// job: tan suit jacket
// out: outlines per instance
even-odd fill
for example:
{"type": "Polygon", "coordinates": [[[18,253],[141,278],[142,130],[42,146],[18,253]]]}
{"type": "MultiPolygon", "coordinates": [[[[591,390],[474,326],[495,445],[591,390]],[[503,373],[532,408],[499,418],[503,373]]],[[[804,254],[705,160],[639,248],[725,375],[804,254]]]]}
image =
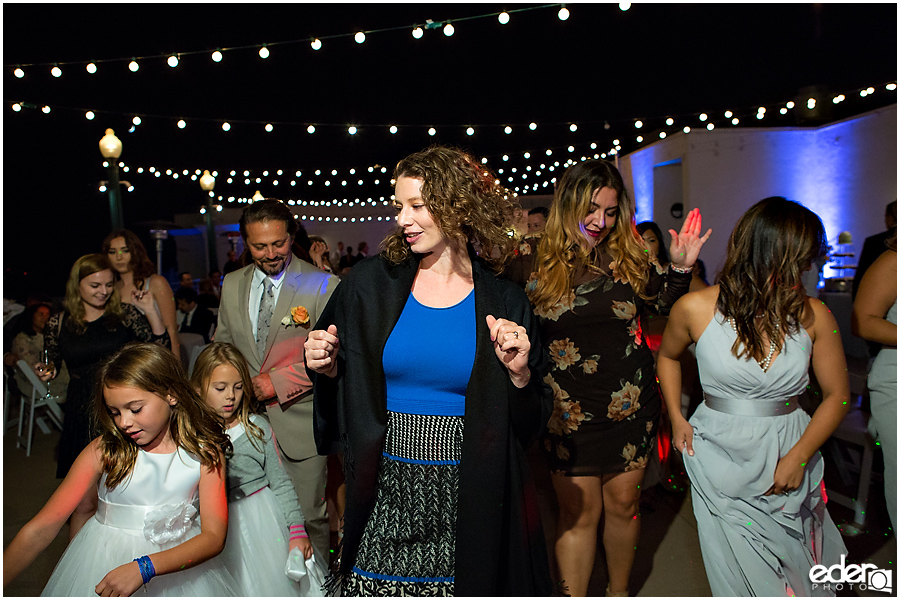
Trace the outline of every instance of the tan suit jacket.
{"type": "Polygon", "coordinates": [[[249,310],[249,298],[255,264],[227,274],[223,283],[215,341],[234,344],[247,360],[253,377],[261,373],[269,374],[278,399],[266,403],[266,410],[278,443],[285,456],[293,460],[301,460],[317,455],[313,432],[312,405],[312,385],[306,373],[303,344],[340,280],[335,277],[293,256],[285,270],[284,279],[273,314],[267,339],[265,357],[258,356],[249,310]],[[291,309],[298,306],[304,306],[309,314],[309,323],[305,326],[285,325],[281,322],[286,316],[290,321],[291,309]]]}

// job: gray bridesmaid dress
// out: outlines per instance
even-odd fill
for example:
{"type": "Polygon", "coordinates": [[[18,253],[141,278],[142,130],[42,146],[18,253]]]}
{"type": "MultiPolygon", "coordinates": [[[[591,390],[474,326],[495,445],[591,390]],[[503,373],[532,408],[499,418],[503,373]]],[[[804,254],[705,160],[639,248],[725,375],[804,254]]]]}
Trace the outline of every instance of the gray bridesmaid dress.
{"type": "Polygon", "coordinates": [[[767,372],[754,360],[737,359],[730,351],[737,336],[728,321],[718,311],[696,344],[696,354],[705,400],[690,419],[694,432],[694,456],[684,455],[684,464],[691,481],[692,499],[707,576],[713,596],[735,596],[834,595],[834,591],[810,583],[809,569],[816,564],[835,565],[847,551],[840,534],[826,510],[822,491],[824,466],[821,454],[817,451],[807,464],[801,485],[789,494],[764,496],[772,484],[778,459],[795,446],[811,419],[797,404],[797,396],[806,390],[812,343],[805,329],[786,339],[782,352],[774,358],[767,372]]]}

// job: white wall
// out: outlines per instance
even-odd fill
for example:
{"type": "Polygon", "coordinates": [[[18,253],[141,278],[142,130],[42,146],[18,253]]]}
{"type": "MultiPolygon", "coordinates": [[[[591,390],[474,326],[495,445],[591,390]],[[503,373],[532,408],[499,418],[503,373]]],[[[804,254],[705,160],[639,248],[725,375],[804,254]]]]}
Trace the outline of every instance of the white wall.
{"type": "Polygon", "coordinates": [[[818,214],[824,223],[829,242],[834,244],[840,231],[849,231],[853,237],[852,252],[860,253],[865,237],[884,230],[883,216],[885,205],[897,199],[897,131],[896,104],[852,118],[816,128],[772,128],[696,130],[688,134],[679,133],[619,159],[620,170],[636,200],[638,220],[647,220],[670,208],[656,205],[653,195],[653,166],[669,161],[681,159],[685,210],[700,208],[705,228],[712,227],[714,232],[701,254],[711,279],[722,264],[728,237],[738,218],[754,203],[768,196],[779,195],[800,202],[818,214]]]}

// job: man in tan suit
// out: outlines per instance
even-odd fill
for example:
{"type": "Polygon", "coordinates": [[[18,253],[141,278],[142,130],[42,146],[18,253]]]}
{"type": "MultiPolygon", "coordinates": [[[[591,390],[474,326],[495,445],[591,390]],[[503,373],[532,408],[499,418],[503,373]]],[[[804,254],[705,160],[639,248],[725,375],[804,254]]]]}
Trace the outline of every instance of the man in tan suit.
{"type": "Polygon", "coordinates": [[[232,343],[249,362],[256,399],[264,403],[284,465],[298,496],[311,542],[326,558],[330,549],[329,528],[325,505],[326,457],[317,455],[313,432],[312,386],[305,370],[303,344],[340,280],[293,256],[290,249],[299,225],[286,205],[276,199],[266,199],[252,204],[243,211],[240,221],[240,232],[254,263],[225,276],[223,283],[215,341],[232,343]]]}

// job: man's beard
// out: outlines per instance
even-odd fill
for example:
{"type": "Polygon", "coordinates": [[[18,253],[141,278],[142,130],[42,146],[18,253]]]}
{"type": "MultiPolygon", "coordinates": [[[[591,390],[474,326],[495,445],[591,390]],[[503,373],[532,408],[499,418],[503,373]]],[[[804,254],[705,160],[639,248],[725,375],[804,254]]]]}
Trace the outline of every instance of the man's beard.
{"type": "Polygon", "coordinates": [[[267,275],[271,277],[279,275],[284,269],[288,258],[285,257],[275,261],[256,261],[257,267],[267,275]]]}

